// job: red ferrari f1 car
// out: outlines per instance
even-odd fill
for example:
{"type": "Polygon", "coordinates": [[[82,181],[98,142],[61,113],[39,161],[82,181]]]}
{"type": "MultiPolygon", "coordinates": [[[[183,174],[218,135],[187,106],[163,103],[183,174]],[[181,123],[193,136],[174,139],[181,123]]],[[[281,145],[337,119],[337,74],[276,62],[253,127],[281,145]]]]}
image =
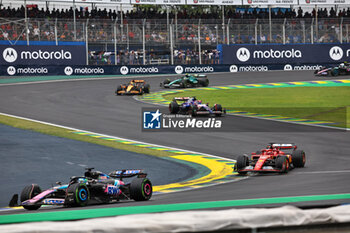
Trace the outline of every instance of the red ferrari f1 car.
{"type": "Polygon", "coordinates": [[[237,161],[236,167],[239,174],[245,174],[248,172],[268,172],[287,173],[290,169],[304,167],[306,161],[305,152],[302,150],[297,150],[297,146],[292,143],[288,144],[284,144],[270,143],[266,148],[251,154],[250,158],[246,155],[238,156],[237,161]]]}

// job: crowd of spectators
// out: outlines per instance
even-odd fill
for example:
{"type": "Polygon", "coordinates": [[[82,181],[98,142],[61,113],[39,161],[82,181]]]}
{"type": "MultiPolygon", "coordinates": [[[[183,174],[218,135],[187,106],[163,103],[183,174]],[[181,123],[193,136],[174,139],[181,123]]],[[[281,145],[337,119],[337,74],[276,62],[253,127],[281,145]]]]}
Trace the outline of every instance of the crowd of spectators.
{"type": "MultiPolygon", "coordinates": [[[[124,49],[117,49],[116,60],[117,64],[122,65],[143,65],[143,54],[141,49],[130,50],[124,49]]],[[[189,49],[175,49],[173,58],[175,64],[183,64],[190,65],[199,64],[199,51],[187,48],[189,49]]],[[[115,64],[115,52],[99,51],[89,51],[89,57],[90,65],[111,65],[115,64]]],[[[146,51],[146,56],[145,60],[146,64],[170,64],[171,60],[170,53],[165,54],[164,51],[158,51],[151,49],[148,51],[146,51]]],[[[210,49],[201,51],[202,64],[219,64],[220,51],[214,49],[210,49]]]]}
{"type": "MultiPolygon", "coordinates": [[[[230,7],[225,10],[225,18],[240,19],[268,19],[269,15],[268,8],[234,8],[230,7]]],[[[69,19],[73,18],[73,8],[67,9],[57,9],[53,8],[52,10],[42,8],[40,9],[35,5],[27,5],[27,13],[29,18],[50,18],[69,19]]],[[[76,19],[115,19],[120,18],[121,12],[119,11],[104,8],[103,10],[99,8],[90,9],[87,7],[76,7],[76,19]]],[[[167,19],[167,13],[164,8],[142,8],[138,7],[133,10],[123,12],[124,20],[143,19],[167,19]]],[[[316,17],[316,11],[314,8],[312,12],[304,11],[300,6],[298,9],[280,8],[273,8],[271,12],[271,18],[309,18],[316,17]]],[[[176,11],[177,17],[179,19],[220,19],[222,14],[221,14],[220,10],[198,12],[182,9],[176,11]]],[[[332,7],[331,9],[323,8],[319,8],[317,11],[317,17],[323,18],[350,17],[350,8],[344,9],[346,8],[337,11],[332,7]]],[[[3,7],[0,4],[0,17],[5,18],[25,18],[25,10],[24,6],[19,8],[3,7]]],[[[169,17],[173,19],[175,15],[174,11],[170,11],[169,17]]]]}
{"type": "MultiPolygon", "coordinates": [[[[50,10],[40,9],[35,5],[27,5],[27,12],[29,20],[28,31],[25,30],[24,21],[25,6],[18,8],[0,7],[0,18],[16,18],[23,22],[9,23],[12,21],[4,21],[0,26],[0,39],[9,41],[26,40],[29,35],[29,40],[46,41],[55,41],[57,36],[57,41],[85,41],[87,35],[89,43],[105,44],[114,42],[114,23],[117,18],[117,44],[124,44],[124,49],[119,50],[116,56],[118,64],[125,64],[136,65],[143,64],[142,49],[142,24],[136,21],[146,18],[145,31],[146,46],[150,47],[147,59],[149,61],[160,59],[170,62],[170,54],[160,55],[150,49],[154,45],[164,45],[169,47],[170,43],[169,34],[169,29],[166,25],[166,11],[152,8],[138,8],[123,13],[124,24],[120,24],[121,12],[114,10],[100,9],[76,8],[77,23],[75,32],[72,21],[73,15],[73,8],[67,9],[56,9],[50,10]],[[86,20],[89,19],[88,34],[85,26],[86,20]],[[135,49],[125,49],[134,45],[135,49]]],[[[266,28],[259,31],[257,38],[254,34],[254,26],[249,19],[265,19],[269,17],[268,8],[227,8],[225,14],[226,23],[231,19],[243,20],[239,23],[231,23],[230,35],[226,37],[226,28],[221,28],[221,12],[217,11],[195,14],[187,10],[177,11],[178,27],[173,30],[174,36],[174,43],[177,48],[174,52],[174,59],[176,63],[189,64],[199,63],[199,56],[197,47],[199,38],[198,31],[200,31],[201,44],[207,49],[203,49],[201,57],[204,64],[217,64],[219,60],[219,52],[215,50],[216,46],[223,43],[237,44],[292,43],[310,43],[312,38],[315,43],[326,43],[339,42],[339,27],[334,26],[338,17],[350,17],[350,8],[340,10],[321,8],[317,9],[317,16],[320,20],[314,38],[309,35],[305,36],[302,32],[306,19],[316,17],[316,10],[309,12],[304,12],[302,8],[297,9],[281,8],[273,8],[271,14],[272,19],[287,19],[285,39],[282,35],[282,24],[277,20],[273,25],[273,31],[271,39],[266,28]],[[193,19],[204,19],[199,29],[198,21],[193,19]]],[[[93,63],[114,64],[115,57],[114,52],[104,52],[90,53],[90,58],[93,63]]],[[[170,18],[174,19],[174,11],[170,11],[170,18]]],[[[349,40],[350,35],[346,35],[345,41],[349,40]]]]}

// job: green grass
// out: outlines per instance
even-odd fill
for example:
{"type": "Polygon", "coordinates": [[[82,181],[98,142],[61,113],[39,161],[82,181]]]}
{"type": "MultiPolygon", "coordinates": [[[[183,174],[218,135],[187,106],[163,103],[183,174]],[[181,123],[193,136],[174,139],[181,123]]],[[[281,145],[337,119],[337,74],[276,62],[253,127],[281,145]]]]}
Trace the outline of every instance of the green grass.
{"type": "Polygon", "coordinates": [[[65,138],[87,142],[118,149],[144,154],[161,157],[167,157],[175,155],[172,153],[145,148],[132,145],[124,144],[119,142],[106,140],[72,133],[72,131],[67,129],[62,128],[48,125],[44,124],[16,118],[3,115],[0,114],[0,124],[2,124],[22,129],[34,131],[45,134],[65,138]]]}
{"type": "Polygon", "coordinates": [[[174,94],[164,95],[165,99],[170,100],[174,97],[185,96],[195,96],[203,101],[203,103],[219,103],[227,109],[263,114],[267,114],[306,119],[328,121],[337,123],[336,126],[345,127],[350,127],[350,114],[346,114],[350,106],[350,87],[286,87],[282,88],[264,88],[244,89],[222,90],[187,90],[180,94],[178,93],[174,94]]]}

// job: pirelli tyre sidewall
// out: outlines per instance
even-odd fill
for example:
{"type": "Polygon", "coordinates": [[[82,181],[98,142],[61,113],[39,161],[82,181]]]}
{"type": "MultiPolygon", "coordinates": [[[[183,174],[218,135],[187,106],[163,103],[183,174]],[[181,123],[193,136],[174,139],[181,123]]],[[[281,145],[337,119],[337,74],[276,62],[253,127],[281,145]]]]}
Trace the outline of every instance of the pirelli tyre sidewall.
{"type": "Polygon", "coordinates": [[[245,171],[240,171],[244,169],[245,169],[246,166],[249,166],[249,159],[248,157],[244,155],[239,155],[241,156],[238,156],[236,160],[237,160],[236,164],[237,172],[242,175],[247,174],[247,172],[245,171]]]}
{"type": "Polygon", "coordinates": [[[292,156],[292,160],[293,166],[297,168],[301,168],[305,166],[306,160],[305,152],[302,150],[295,150],[294,152],[293,150],[292,156]]]}
{"type": "Polygon", "coordinates": [[[120,91],[124,90],[123,89],[121,85],[120,85],[116,88],[118,89],[114,92],[118,95],[121,95],[120,91]]]}
{"type": "MultiPolygon", "coordinates": [[[[22,190],[20,197],[20,201],[22,202],[31,199],[42,192],[40,186],[36,184],[32,184],[27,186],[22,190]]],[[[40,208],[41,206],[41,204],[37,204],[35,205],[23,205],[23,209],[24,208],[28,210],[36,210],[40,208]]]]}
{"type": "Polygon", "coordinates": [[[70,185],[69,185],[67,189],[65,201],[65,206],[78,206],[82,207],[87,205],[90,199],[90,193],[88,188],[85,184],[81,183],[74,183],[70,185]]]}
{"type": "Polygon", "coordinates": [[[179,112],[180,108],[176,101],[172,101],[169,105],[169,112],[172,114],[177,114],[179,112]]]}
{"type": "Polygon", "coordinates": [[[136,201],[146,201],[150,199],[152,195],[153,191],[152,185],[151,181],[147,178],[137,178],[133,179],[130,185],[130,197],[136,201]]]}
{"type": "Polygon", "coordinates": [[[276,168],[280,170],[280,173],[288,173],[289,169],[289,163],[286,156],[279,156],[278,158],[277,156],[276,163],[276,168]]]}

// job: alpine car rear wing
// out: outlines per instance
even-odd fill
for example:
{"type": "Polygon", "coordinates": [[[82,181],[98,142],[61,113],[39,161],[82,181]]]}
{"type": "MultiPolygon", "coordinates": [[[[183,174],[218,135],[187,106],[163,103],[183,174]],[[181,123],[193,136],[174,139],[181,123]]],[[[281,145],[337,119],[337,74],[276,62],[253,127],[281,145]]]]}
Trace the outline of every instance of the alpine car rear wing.
{"type": "Polygon", "coordinates": [[[174,97],[173,100],[176,100],[185,101],[190,99],[194,97],[174,97]]]}
{"type": "Polygon", "coordinates": [[[144,173],[144,171],[140,169],[130,169],[128,170],[116,170],[109,173],[108,175],[114,178],[120,178],[120,179],[124,178],[128,178],[136,176],[141,177],[146,177],[147,175],[147,173],[144,173]]]}

